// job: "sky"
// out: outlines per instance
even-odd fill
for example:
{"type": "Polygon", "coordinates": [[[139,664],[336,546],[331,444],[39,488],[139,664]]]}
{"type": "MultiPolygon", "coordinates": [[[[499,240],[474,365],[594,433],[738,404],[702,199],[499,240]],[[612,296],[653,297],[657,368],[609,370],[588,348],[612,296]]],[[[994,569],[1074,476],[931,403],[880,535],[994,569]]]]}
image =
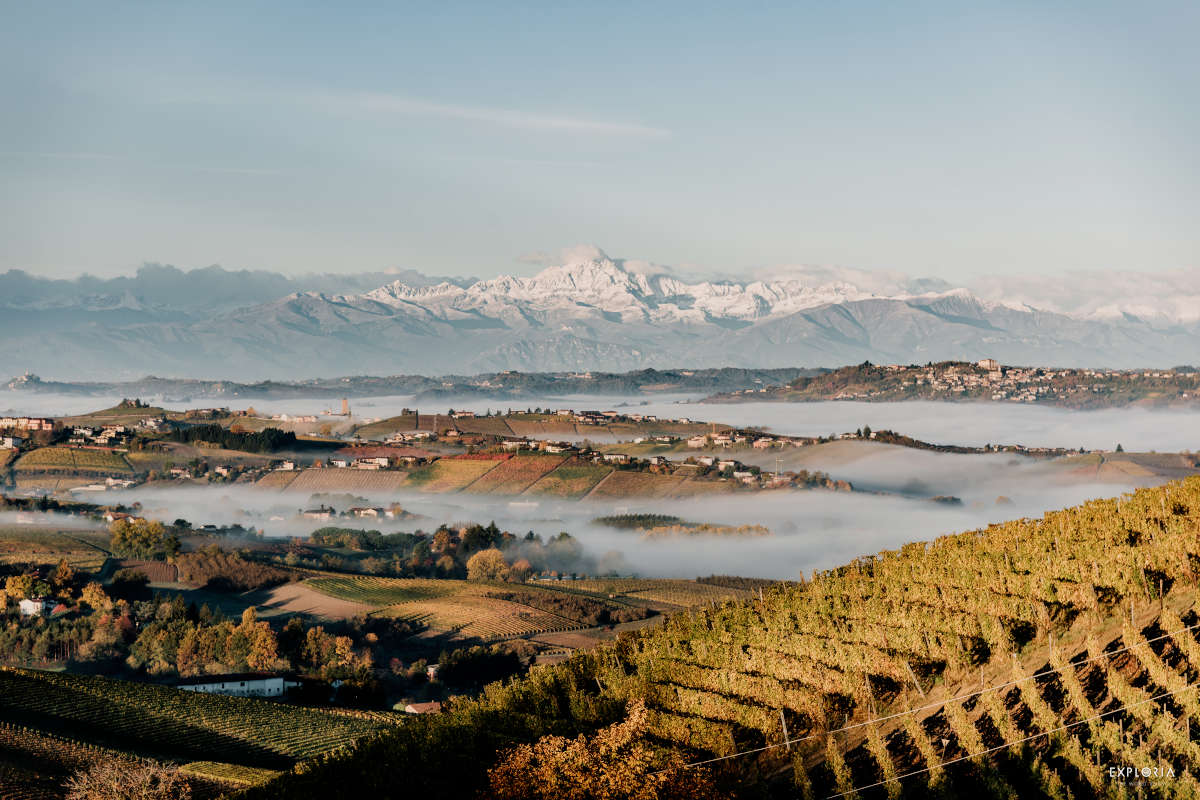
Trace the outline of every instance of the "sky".
{"type": "Polygon", "coordinates": [[[28,3],[0,0],[0,268],[50,275],[128,273],[144,262],[275,270],[291,274],[413,268],[429,273],[485,276],[536,271],[532,254],[590,242],[616,255],[727,275],[790,264],[851,266],[957,279],[1089,269],[1188,270],[1200,263],[1200,137],[1198,3],[742,3],[545,3],[28,3]]]}

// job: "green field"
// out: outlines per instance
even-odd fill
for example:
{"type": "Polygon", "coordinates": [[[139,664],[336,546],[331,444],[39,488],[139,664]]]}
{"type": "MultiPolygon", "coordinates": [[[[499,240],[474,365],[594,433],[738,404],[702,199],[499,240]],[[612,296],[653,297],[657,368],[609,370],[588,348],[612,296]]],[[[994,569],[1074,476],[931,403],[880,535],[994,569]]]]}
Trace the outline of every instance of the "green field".
{"type": "Polygon", "coordinates": [[[296,762],[325,753],[383,728],[387,723],[250,698],[235,698],[182,691],[167,687],[68,674],[0,668],[0,717],[7,722],[136,755],[175,762],[216,762],[230,767],[209,767],[237,775],[239,766],[263,770],[289,770],[296,762]]]}
{"type": "Polygon", "coordinates": [[[28,452],[17,461],[14,468],[17,472],[50,472],[87,473],[100,475],[131,474],[133,470],[129,463],[121,454],[108,451],[66,447],[45,447],[28,452]]]}

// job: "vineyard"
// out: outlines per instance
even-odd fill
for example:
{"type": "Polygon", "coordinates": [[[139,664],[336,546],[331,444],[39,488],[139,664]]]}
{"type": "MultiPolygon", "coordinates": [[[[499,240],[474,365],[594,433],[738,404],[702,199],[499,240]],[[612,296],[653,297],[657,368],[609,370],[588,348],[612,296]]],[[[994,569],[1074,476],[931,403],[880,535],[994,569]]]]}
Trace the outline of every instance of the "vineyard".
{"type": "MultiPolygon", "coordinates": [[[[765,775],[789,767],[800,789],[824,797],[868,787],[861,797],[928,796],[1096,796],[1117,793],[1107,766],[1170,766],[1175,778],[1149,784],[1151,796],[1195,797],[1200,746],[1190,728],[1200,725],[1200,619],[1194,607],[1200,552],[1200,478],[1125,496],[888,551],[794,584],[778,584],[743,599],[671,616],[662,629],[647,632],[615,653],[599,677],[645,697],[654,710],[654,734],[702,756],[769,748],[729,760],[725,769],[765,775]],[[910,772],[915,774],[900,784],[889,780],[910,772]]],[[[647,590],[600,581],[628,596],[647,598],[647,590]]]]}
{"type": "Polygon", "coordinates": [[[260,770],[287,770],[296,762],[323,754],[382,729],[385,723],[260,700],[187,692],[161,686],[66,674],[0,668],[0,718],[11,724],[29,727],[49,736],[68,737],[82,745],[108,748],[171,762],[217,762],[228,765],[226,773],[239,773],[238,766],[260,770]]]}
{"type": "Polygon", "coordinates": [[[87,569],[98,569],[108,555],[107,548],[109,538],[106,533],[86,530],[67,530],[21,525],[10,527],[0,527],[0,562],[18,562],[51,563],[64,559],[74,566],[87,569]]]}
{"type": "Polygon", "coordinates": [[[104,450],[63,447],[44,447],[26,453],[16,463],[14,467],[18,472],[59,472],[109,475],[119,473],[132,473],[133,469],[121,454],[104,450]]]}
{"type": "Polygon", "coordinates": [[[408,473],[401,471],[373,471],[344,468],[340,469],[324,468],[322,469],[307,469],[296,473],[296,478],[285,485],[286,491],[312,493],[345,491],[350,492],[383,493],[396,491],[405,484],[408,473]]]}
{"type": "Polygon", "coordinates": [[[684,481],[683,477],[668,476],[645,472],[615,471],[597,485],[588,495],[588,499],[618,499],[630,497],[644,497],[659,498],[671,495],[684,481]]]}
{"type": "Polygon", "coordinates": [[[534,483],[525,493],[532,495],[546,495],[574,499],[584,496],[604,478],[613,471],[611,467],[581,463],[576,459],[570,459],[534,483]]]}
{"type": "Polygon", "coordinates": [[[522,493],[538,480],[552,471],[565,461],[565,457],[554,455],[518,455],[502,463],[482,476],[466,488],[470,493],[513,495],[522,493]]]}
{"type": "Polygon", "coordinates": [[[425,492],[437,493],[458,491],[475,481],[502,461],[502,459],[472,459],[442,458],[411,473],[406,488],[415,488],[425,492]]]}
{"type": "Polygon", "coordinates": [[[574,581],[572,585],[579,590],[630,601],[687,608],[749,597],[751,592],[737,588],[701,583],[695,581],[671,579],[600,578],[574,581]]]}

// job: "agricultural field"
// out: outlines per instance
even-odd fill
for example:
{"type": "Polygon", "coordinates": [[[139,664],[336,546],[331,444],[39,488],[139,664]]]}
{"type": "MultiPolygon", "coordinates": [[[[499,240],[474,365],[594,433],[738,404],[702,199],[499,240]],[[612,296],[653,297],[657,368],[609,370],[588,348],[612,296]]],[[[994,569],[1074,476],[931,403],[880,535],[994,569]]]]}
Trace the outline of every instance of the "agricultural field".
{"type": "Polygon", "coordinates": [[[206,461],[212,466],[219,464],[251,466],[264,466],[272,460],[270,456],[214,447],[205,447],[173,442],[159,442],[155,449],[133,450],[125,454],[126,459],[140,472],[146,472],[151,470],[164,471],[170,466],[183,466],[195,459],[206,461]]]}
{"type": "Polygon", "coordinates": [[[555,469],[534,483],[525,493],[532,495],[544,495],[574,499],[584,496],[614,470],[608,466],[587,464],[572,458],[555,469]]]}
{"type": "Polygon", "coordinates": [[[566,457],[559,455],[517,455],[501,463],[474,482],[466,490],[472,493],[507,495],[516,495],[522,493],[541,478],[565,462],[566,457]]]}
{"type": "Polygon", "coordinates": [[[664,497],[669,496],[683,485],[685,478],[644,472],[616,470],[603,480],[587,495],[587,499],[618,499],[632,497],[664,497]]]}
{"type": "Polygon", "coordinates": [[[377,422],[363,424],[356,427],[354,433],[364,439],[381,439],[398,432],[409,432],[417,430],[418,417],[414,414],[407,414],[383,419],[377,422]]]}
{"type": "Polygon", "coordinates": [[[42,473],[31,473],[25,474],[19,473],[15,476],[14,483],[17,489],[22,491],[33,490],[43,490],[50,493],[56,493],[66,491],[70,489],[95,483],[96,478],[64,475],[59,476],[42,473]]]}
{"type": "Polygon", "coordinates": [[[288,488],[296,479],[301,474],[301,470],[274,470],[266,474],[261,478],[255,482],[255,486],[262,489],[282,491],[288,488]]]}
{"type": "Polygon", "coordinates": [[[246,775],[237,768],[253,768],[251,775],[266,776],[268,771],[287,770],[300,761],[325,753],[382,729],[388,723],[250,698],[237,698],[182,691],[167,687],[70,674],[0,668],[0,717],[10,724],[28,727],[47,734],[154,759],[182,763],[207,762],[207,774],[246,775]]]}
{"type": "Polygon", "coordinates": [[[570,417],[562,417],[552,414],[520,414],[507,417],[507,424],[515,435],[533,438],[553,438],[557,436],[575,436],[578,428],[570,417]]]}
{"type": "Polygon", "coordinates": [[[77,416],[60,418],[59,422],[65,427],[81,426],[98,427],[105,425],[120,425],[133,426],[146,418],[167,416],[172,414],[163,408],[153,407],[140,408],[119,406],[100,410],[77,416]]]}
{"type": "Polygon", "coordinates": [[[465,638],[498,639],[583,627],[574,620],[514,602],[488,597],[488,593],[496,591],[498,585],[457,580],[379,578],[375,577],[322,577],[306,580],[306,585],[337,598],[376,607],[374,613],[408,620],[425,625],[436,631],[455,633],[465,638]]]}
{"type": "Polygon", "coordinates": [[[14,449],[5,449],[0,451],[0,469],[4,469],[9,463],[14,460],[18,454],[18,451],[14,449]]]}
{"type": "MultiPolygon", "coordinates": [[[[409,473],[401,471],[372,471],[368,470],[323,468],[297,471],[294,479],[286,484],[286,491],[313,493],[330,492],[390,492],[398,489],[405,484],[409,473]]],[[[273,471],[266,478],[279,473],[273,471]]]]}
{"type": "Polygon", "coordinates": [[[512,436],[514,432],[504,417],[492,417],[463,418],[453,420],[454,427],[464,433],[470,433],[485,434],[497,436],[512,436]]]}
{"type": "Polygon", "coordinates": [[[45,447],[28,452],[17,461],[14,468],[18,473],[24,472],[51,473],[55,472],[96,474],[101,475],[132,474],[133,470],[129,463],[121,454],[105,450],[100,450],[66,447],[45,447]]]}
{"type": "Polygon", "coordinates": [[[108,554],[109,535],[105,532],[82,529],[74,530],[32,525],[7,525],[0,528],[0,563],[55,563],[63,558],[74,567],[90,570],[99,569],[108,554]]]}
{"type": "Polygon", "coordinates": [[[596,578],[572,581],[570,585],[577,590],[636,603],[672,606],[684,608],[750,597],[751,593],[746,590],[701,583],[695,581],[678,579],[596,578]]]}
{"type": "Polygon", "coordinates": [[[504,459],[466,459],[444,458],[422,467],[410,473],[405,488],[414,488],[424,492],[441,493],[461,490],[501,463],[504,459]]]}

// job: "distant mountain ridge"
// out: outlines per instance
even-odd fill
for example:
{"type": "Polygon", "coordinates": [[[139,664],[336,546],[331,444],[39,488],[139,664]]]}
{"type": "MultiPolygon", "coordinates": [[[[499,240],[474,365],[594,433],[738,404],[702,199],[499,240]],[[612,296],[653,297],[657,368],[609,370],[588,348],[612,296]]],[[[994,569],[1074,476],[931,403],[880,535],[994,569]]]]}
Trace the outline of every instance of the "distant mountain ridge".
{"type": "Polygon", "coordinates": [[[1191,360],[1200,339],[1200,323],[1183,313],[1177,319],[1108,313],[1110,303],[1101,314],[1068,314],[984,299],[939,280],[822,269],[753,281],[683,280],[664,268],[613,258],[592,247],[530,277],[504,276],[486,280],[430,279],[418,273],[286,278],[275,274],[147,267],[132,278],[93,283],[48,281],[13,272],[0,275],[0,374],[36,373],[62,379],[112,379],[154,374],[240,380],[289,379],[337,374],[476,373],[499,371],[628,370],[679,366],[720,367],[834,366],[864,361],[905,363],[993,357],[1008,363],[1112,367],[1167,366],[1191,360]]]}

